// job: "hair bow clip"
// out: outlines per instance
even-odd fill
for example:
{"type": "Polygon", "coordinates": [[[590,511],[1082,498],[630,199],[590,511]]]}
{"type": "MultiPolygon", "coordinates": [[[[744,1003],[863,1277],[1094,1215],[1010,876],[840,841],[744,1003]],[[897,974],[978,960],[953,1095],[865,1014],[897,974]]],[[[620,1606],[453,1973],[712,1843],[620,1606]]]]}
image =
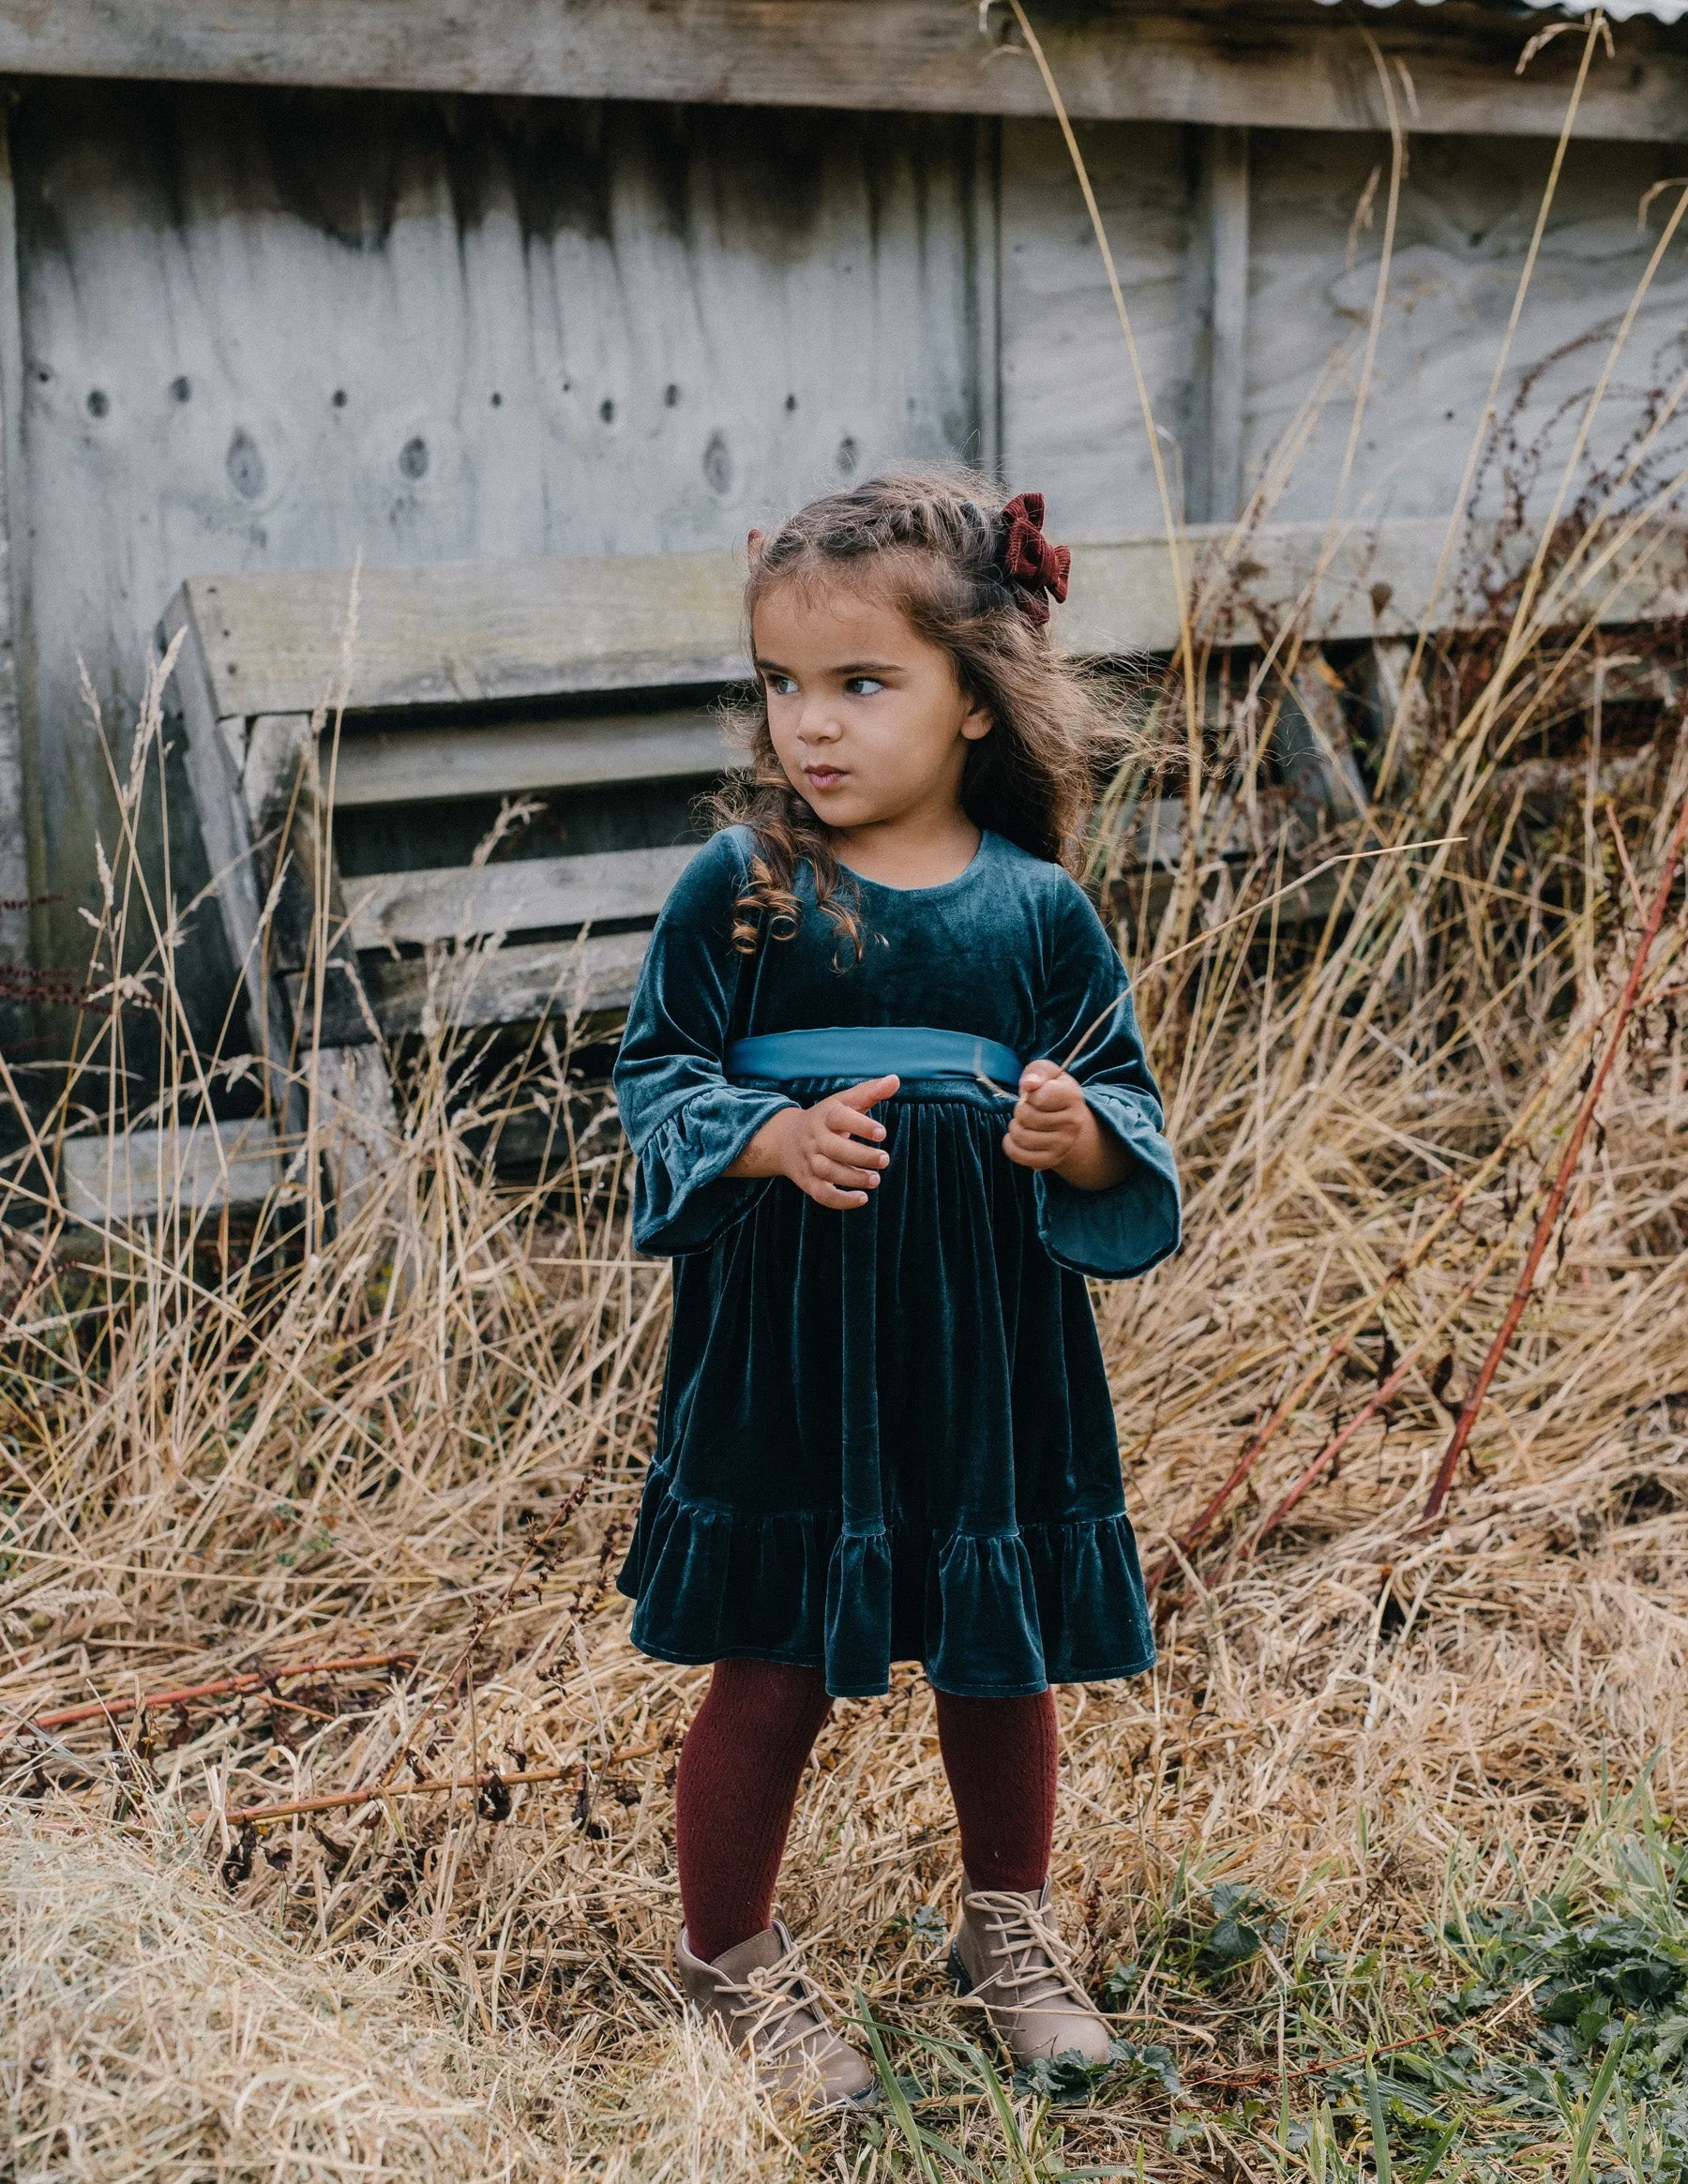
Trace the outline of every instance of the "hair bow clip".
{"type": "Polygon", "coordinates": [[[1067,598],[1071,561],[1070,549],[1048,541],[1042,531],[1045,510],[1045,496],[1035,491],[1017,495],[1003,506],[1001,565],[1005,580],[1017,595],[1017,604],[1031,621],[1041,627],[1050,620],[1049,597],[1062,604],[1067,598]]]}

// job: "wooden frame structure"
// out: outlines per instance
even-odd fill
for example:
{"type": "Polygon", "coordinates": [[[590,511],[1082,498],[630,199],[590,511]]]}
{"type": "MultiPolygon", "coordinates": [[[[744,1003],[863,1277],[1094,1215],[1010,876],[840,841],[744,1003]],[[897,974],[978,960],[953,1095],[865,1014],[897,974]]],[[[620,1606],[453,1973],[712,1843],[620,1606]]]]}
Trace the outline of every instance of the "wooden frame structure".
{"type": "MultiPolygon", "coordinates": [[[[354,1197],[396,1127],[384,1044],[404,1034],[618,1010],[629,1000],[652,923],[693,848],[643,848],[343,878],[334,858],[332,811],[497,792],[683,780],[703,786],[735,760],[706,697],[747,674],[739,634],[739,557],[711,553],[549,562],[425,565],[360,575],[348,691],[361,732],[322,749],[354,587],[351,571],[192,579],[169,606],[160,640],[182,640],[174,677],[199,820],[219,878],[218,902],[286,1122],[302,1126],[308,1083],[322,1105],[336,1193],[354,1197]],[[531,718],[532,702],[690,687],[695,707],[531,718]],[[452,725],[448,706],[475,707],[474,725],[452,725]],[[486,718],[502,702],[525,708],[519,719],[486,718]]],[[[1338,823],[1362,815],[1366,800],[1319,647],[1359,640],[1375,647],[1378,680],[1397,692],[1414,632],[1482,621],[1485,605],[1434,594],[1446,526],[1405,521],[1334,535],[1316,525],[1257,532],[1243,557],[1226,526],[1183,537],[1191,619],[1204,643],[1261,645],[1291,620],[1308,632],[1280,725],[1279,761],[1302,797],[1338,823]]],[[[1077,550],[1063,634],[1072,650],[1099,658],[1172,652],[1180,640],[1180,595],[1166,540],[1141,537],[1077,550]]],[[[1652,576],[1644,540],[1624,580],[1566,598],[1559,618],[1618,623],[1688,610],[1680,577],[1652,576]]],[[[1138,853],[1158,865],[1178,858],[1179,811],[1169,806],[1144,817],[1138,853]]],[[[1512,550],[1523,558],[1536,543],[1523,532],[1512,550]]]]}
{"type": "MultiPolygon", "coordinates": [[[[120,9],[98,0],[5,0],[0,7],[0,71],[559,97],[1033,115],[1048,111],[1044,87],[1002,0],[982,10],[962,0],[675,0],[657,8],[619,0],[489,0],[468,8],[458,0],[128,0],[120,9]]],[[[1415,130],[1556,135],[1575,61],[1563,39],[1518,81],[1519,22],[1465,0],[1445,0],[1432,14],[1407,5],[1361,25],[1303,0],[1111,1],[1113,5],[1040,13],[1041,36],[1074,117],[1328,129],[1387,130],[1391,95],[1405,100],[1415,130]],[[1385,93],[1379,66],[1405,71],[1385,93]]],[[[1688,51],[1659,23],[1626,23],[1625,67],[1590,83],[1581,133],[1661,143],[1688,138],[1688,51]]]]}

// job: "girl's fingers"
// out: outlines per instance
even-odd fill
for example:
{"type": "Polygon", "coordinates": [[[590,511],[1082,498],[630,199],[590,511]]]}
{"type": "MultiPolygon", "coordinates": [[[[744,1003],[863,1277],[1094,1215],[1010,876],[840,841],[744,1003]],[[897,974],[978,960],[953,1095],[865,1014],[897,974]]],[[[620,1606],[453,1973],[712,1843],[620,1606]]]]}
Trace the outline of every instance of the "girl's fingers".
{"type": "Polygon", "coordinates": [[[819,1155],[812,1164],[812,1171],[818,1179],[836,1187],[853,1191],[876,1188],[880,1178],[878,1172],[863,1170],[819,1155]]]}
{"type": "Polygon", "coordinates": [[[892,1097],[899,1087],[899,1078],[895,1076],[886,1076],[860,1083],[834,1096],[835,1101],[856,1110],[865,1110],[892,1097]]]}
{"type": "Polygon", "coordinates": [[[817,1203],[829,1210],[852,1210],[867,1205],[867,1194],[858,1191],[846,1191],[828,1184],[816,1182],[809,1194],[817,1203]]]}
{"type": "Polygon", "coordinates": [[[882,1169],[888,1165],[889,1155],[872,1143],[864,1143],[837,1133],[832,1133],[822,1140],[817,1150],[820,1156],[852,1167],[882,1169]]]}
{"type": "Polygon", "coordinates": [[[846,1095],[836,1095],[822,1107],[821,1117],[823,1127],[833,1135],[861,1137],[874,1143],[882,1141],[886,1134],[884,1126],[867,1114],[848,1104],[846,1095]]]}

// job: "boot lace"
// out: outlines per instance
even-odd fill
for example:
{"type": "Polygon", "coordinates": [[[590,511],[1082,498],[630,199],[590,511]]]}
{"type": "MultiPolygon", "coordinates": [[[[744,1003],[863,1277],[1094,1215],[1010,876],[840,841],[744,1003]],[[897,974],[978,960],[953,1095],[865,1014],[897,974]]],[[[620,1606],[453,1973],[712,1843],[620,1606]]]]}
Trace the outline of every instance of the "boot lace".
{"type": "Polygon", "coordinates": [[[1058,2003],[1093,2016],[1094,2007],[1074,1975],[1065,1946],[1055,1924],[1052,1911],[1026,1894],[1010,1891],[975,1891],[967,1898],[967,1910],[987,1929],[1002,1964],[975,1985],[970,1998],[982,1999],[988,1994],[994,2006],[1040,2010],[1058,2003]]]}
{"type": "Polygon", "coordinates": [[[771,1966],[754,1967],[743,1981],[721,1981],[726,1996],[731,1998],[734,2038],[772,2063],[777,2063],[795,2053],[811,2060],[814,2048],[834,2037],[826,2018],[823,1996],[803,1967],[800,1958],[792,1951],[771,1966]]]}

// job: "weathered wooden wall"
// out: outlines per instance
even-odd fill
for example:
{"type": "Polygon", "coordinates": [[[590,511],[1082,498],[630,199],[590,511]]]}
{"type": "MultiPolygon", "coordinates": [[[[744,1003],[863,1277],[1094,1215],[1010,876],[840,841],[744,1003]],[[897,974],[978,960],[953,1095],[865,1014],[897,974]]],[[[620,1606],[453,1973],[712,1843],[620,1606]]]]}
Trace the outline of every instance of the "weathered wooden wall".
{"type": "MultiPolygon", "coordinates": [[[[1079,129],[1146,366],[1170,481],[1189,520],[1224,520],[1239,512],[1237,487],[1214,481],[1213,444],[1226,436],[1225,389],[1211,341],[1216,315],[1243,319],[1243,367],[1231,393],[1244,497],[1314,412],[1304,449],[1276,489],[1270,514],[1285,521],[1328,518],[1348,439],[1378,274],[1390,149],[1386,137],[1260,129],[1247,134],[1244,285],[1227,304],[1211,132],[1121,124],[1079,129]],[[1355,213],[1379,168],[1371,225],[1354,232],[1355,213]]],[[[1425,136],[1410,141],[1379,347],[1344,513],[1369,519],[1445,514],[1454,506],[1548,174],[1551,144],[1425,136]]],[[[1003,128],[1003,452],[1010,475],[1044,484],[1063,530],[1093,540],[1155,525],[1159,511],[1138,400],[1102,262],[1055,125],[1010,121],[1003,128]]],[[[1655,199],[1645,229],[1636,217],[1647,190],[1682,167],[1674,147],[1612,143],[1572,146],[1499,397],[1501,439],[1476,483],[1490,508],[1515,485],[1539,508],[1557,490],[1583,411],[1675,196],[1655,199]]],[[[1577,476],[1584,480],[1647,429],[1662,396],[1688,368],[1688,234],[1678,235],[1637,317],[1577,476]]],[[[1650,473],[1661,480],[1681,466],[1687,422],[1654,441],[1650,473]]]]}
{"type": "MultiPolygon", "coordinates": [[[[37,929],[37,949],[68,963],[83,954],[97,828],[110,825],[101,761],[77,685],[82,662],[120,740],[159,609],[187,574],[217,570],[718,547],[826,484],[909,457],[971,456],[1047,493],[1056,532],[1096,541],[1159,523],[1149,446],[1102,266],[1059,133],[1052,121],[37,81],[23,85],[9,125],[18,247],[8,252],[1,194],[0,376],[25,730],[38,755],[33,877],[71,896],[37,929]]],[[[1352,222],[1389,141],[1366,130],[1221,129],[1178,121],[1086,121],[1080,128],[1139,339],[1172,490],[1190,520],[1229,518],[1321,383],[1328,399],[1271,512],[1282,520],[1328,515],[1378,267],[1383,183],[1369,229],[1352,222]]],[[[1539,138],[1414,137],[1370,407],[1345,506],[1357,517],[1441,514],[1453,506],[1551,156],[1539,138]]],[[[1562,449],[1651,244],[1635,220],[1645,189],[1681,167],[1680,148],[1627,142],[1573,146],[1502,394],[1516,469],[1547,490],[1533,448],[1562,449]]],[[[1679,240],[1636,327],[1592,456],[1604,460],[1682,367],[1688,278],[1679,240]]],[[[187,828],[176,836],[178,883],[206,877],[187,828]]],[[[0,822],[0,897],[21,859],[0,822]]],[[[18,829],[0,731],[0,806],[18,829]]],[[[0,627],[0,731],[8,654],[0,627]]]]}
{"type": "MultiPolygon", "coordinates": [[[[978,216],[973,122],[645,107],[40,84],[25,93],[11,128],[19,219],[29,550],[25,578],[43,767],[42,849],[49,883],[86,899],[105,772],[77,685],[83,664],[118,732],[134,711],[145,651],[163,604],[188,572],[399,561],[629,552],[732,544],[766,514],[895,459],[977,452],[990,402],[981,392],[978,216]]],[[[55,914],[58,948],[73,953],[82,930],[70,904],[55,914]]]]}

